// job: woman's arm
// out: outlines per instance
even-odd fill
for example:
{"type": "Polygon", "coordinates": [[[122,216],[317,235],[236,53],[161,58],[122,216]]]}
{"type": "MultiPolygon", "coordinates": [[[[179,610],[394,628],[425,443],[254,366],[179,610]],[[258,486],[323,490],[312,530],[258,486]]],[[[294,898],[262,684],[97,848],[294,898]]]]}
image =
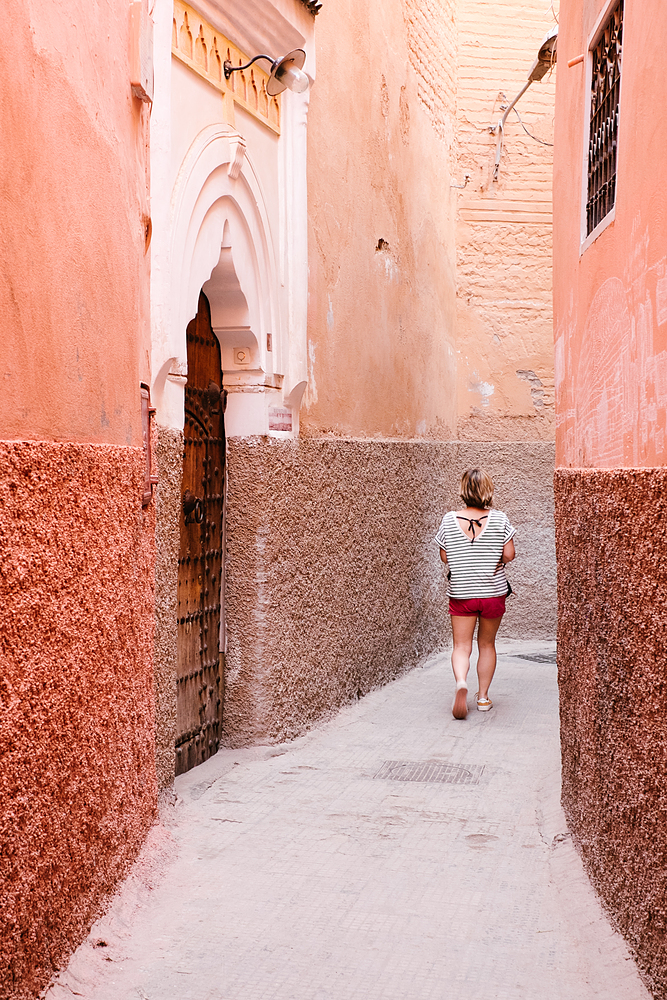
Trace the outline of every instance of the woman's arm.
{"type": "Polygon", "coordinates": [[[447,564],[447,557],[446,552],[444,549],[440,548],[440,557],[443,563],[447,564]]]}
{"type": "Polygon", "coordinates": [[[514,542],[513,538],[503,545],[502,563],[506,564],[514,560],[516,555],[514,542]]]}

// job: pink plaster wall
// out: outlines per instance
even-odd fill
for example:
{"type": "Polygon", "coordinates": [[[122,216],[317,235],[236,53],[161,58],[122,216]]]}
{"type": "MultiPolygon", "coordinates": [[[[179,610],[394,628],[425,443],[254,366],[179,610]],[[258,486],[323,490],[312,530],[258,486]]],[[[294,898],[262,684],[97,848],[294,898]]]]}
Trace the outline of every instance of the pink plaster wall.
{"type": "Polygon", "coordinates": [[[582,247],[582,200],[587,138],[586,93],[591,84],[586,64],[566,65],[587,51],[598,15],[606,8],[600,0],[568,0],[560,9],[554,169],[554,319],[556,339],[557,440],[556,511],[559,608],[558,644],[564,809],[587,870],[617,927],[623,932],[655,997],[667,997],[667,923],[665,869],[667,834],[664,805],[665,747],[664,580],[667,551],[662,525],[665,493],[665,433],[667,417],[667,217],[664,191],[667,174],[661,110],[667,102],[664,56],[667,10],[661,0],[625,3],[615,219],[590,245],[582,247]]]}
{"type": "Polygon", "coordinates": [[[667,214],[664,209],[665,166],[663,125],[659,109],[667,105],[667,79],[664,72],[664,39],[667,28],[667,10],[661,0],[646,0],[640,5],[626,1],[615,221],[580,255],[582,183],[585,155],[585,90],[591,85],[584,63],[568,68],[566,63],[588,49],[588,40],[603,5],[601,0],[570,0],[562,5],[559,41],[554,182],[554,291],[557,403],[557,465],[575,467],[655,466],[665,463],[665,432],[667,428],[667,214]]]}
{"type": "Polygon", "coordinates": [[[130,95],[128,0],[5,0],[0,55],[0,132],[4,148],[0,181],[0,337],[2,344],[0,417],[0,589],[4,616],[0,645],[0,894],[0,997],[35,997],[87,928],[137,852],[155,811],[153,656],[154,525],[152,508],[142,511],[140,381],[149,382],[149,266],[145,243],[148,218],[147,108],[130,95]]]}
{"type": "MultiPolygon", "coordinates": [[[[399,4],[341,2],[323,5],[316,23],[317,79],[311,95],[308,125],[309,264],[308,385],[300,418],[302,434],[332,433],[341,436],[484,440],[554,440],[553,346],[551,300],[551,148],[527,137],[514,115],[508,123],[499,183],[491,182],[496,140],[488,130],[502,115],[501,106],[523,86],[544,35],[555,20],[542,0],[489,0],[406,0],[399,4]],[[340,66],[355,66],[356,72],[341,72],[340,66]],[[460,190],[466,172],[472,181],[460,190]]],[[[545,142],[552,142],[555,74],[527,92],[518,107],[529,129],[545,142]]]]}
{"type": "Polygon", "coordinates": [[[667,574],[667,546],[653,527],[667,516],[667,469],[558,469],[555,480],[559,605],[558,644],[562,762],[563,805],[587,871],[614,922],[629,943],[655,999],[667,997],[667,812],[664,789],[667,766],[667,730],[663,721],[667,684],[664,667],[667,630],[663,608],[667,574]]]}
{"type": "Polygon", "coordinates": [[[129,64],[129,3],[124,0],[4,0],[3,37],[0,49],[0,132],[3,138],[3,168],[0,174],[0,335],[3,345],[0,437],[34,438],[140,444],[139,381],[149,381],[148,260],[144,253],[145,228],[148,217],[146,146],[148,110],[131,95],[129,64]]]}
{"type": "Polygon", "coordinates": [[[83,938],[107,893],[112,891],[136,853],[154,816],[156,797],[154,754],[154,704],[152,680],[154,523],[152,508],[141,510],[142,450],[85,444],[1,442],[0,451],[0,603],[4,609],[0,645],[0,997],[33,998],[70,951],[83,938]]]}

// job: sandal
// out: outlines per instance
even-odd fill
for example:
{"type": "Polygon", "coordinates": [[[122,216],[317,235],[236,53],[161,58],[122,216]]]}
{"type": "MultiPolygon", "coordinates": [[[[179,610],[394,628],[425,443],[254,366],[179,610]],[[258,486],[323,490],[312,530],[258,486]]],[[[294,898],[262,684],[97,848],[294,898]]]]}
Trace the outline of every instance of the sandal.
{"type": "Polygon", "coordinates": [[[467,716],[467,696],[468,690],[466,681],[458,681],[456,687],[456,692],[452,708],[453,717],[458,720],[464,720],[467,716]]]}
{"type": "Polygon", "coordinates": [[[481,699],[477,693],[476,697],[477,701],[477,710],[484,712],[489,711],[493,706],[493,702],[487,697],[481,699]]]}

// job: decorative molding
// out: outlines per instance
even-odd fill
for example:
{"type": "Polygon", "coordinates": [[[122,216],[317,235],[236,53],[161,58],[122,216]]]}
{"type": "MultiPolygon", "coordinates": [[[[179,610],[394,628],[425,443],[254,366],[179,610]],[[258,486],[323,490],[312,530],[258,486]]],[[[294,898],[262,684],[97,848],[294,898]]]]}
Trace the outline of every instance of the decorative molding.
{"type": "Polygon", "coordinates": [[[228,169],[228,175],[230,179],[236,180],[240,174],[246,150],[246,143],[242,136],[237,135],[230,135],[230,152],[231,154],[228,169]]]}
{"type": "Polygon", "coordinates": [[[256,64],[246,70],[233,73],[228,82],[224,79],[223,63],[227,60],[239,66],[248,62],[250,57],[243,53],[183,0],[174,0],[172,38],[172,54],[218,90],[223,96],[225,119],[230,125],[234,126],[234,105],[238,105],[273,131],[279,135],[281,113],[280,96],[271,98],[265,90],[270,75],[256,64]]]}

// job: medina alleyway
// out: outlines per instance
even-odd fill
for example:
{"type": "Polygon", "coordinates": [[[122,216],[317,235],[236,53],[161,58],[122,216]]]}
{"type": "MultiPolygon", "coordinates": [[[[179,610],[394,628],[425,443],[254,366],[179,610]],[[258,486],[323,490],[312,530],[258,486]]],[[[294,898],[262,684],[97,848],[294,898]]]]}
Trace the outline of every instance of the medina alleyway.
{"type": "Polygon", "coordinates": [[[559,807],[558,705],[553,643],[507,642],[502,644],[491,713],[471,712],[465,722],[454,721],[450,712],[452,681],[446,656],[342,710],[334,719],[291,744],[224,751],[176,780],[177,801],[153,831],[131,876],[47,995],[49,1000],[217,1000],[573,1000],[643,1000],[648,997],[622,939],[610,929],[584,874],[559,807]]]}

